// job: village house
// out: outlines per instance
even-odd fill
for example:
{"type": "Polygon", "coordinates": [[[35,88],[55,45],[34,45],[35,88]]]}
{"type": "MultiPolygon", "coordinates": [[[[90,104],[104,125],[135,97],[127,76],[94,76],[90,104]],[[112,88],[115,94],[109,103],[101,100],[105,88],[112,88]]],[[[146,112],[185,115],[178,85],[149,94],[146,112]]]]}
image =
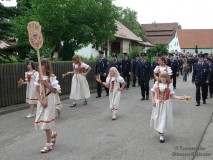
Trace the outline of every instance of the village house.
{"type": "Polygon", "coordinates": [[[149,42],[154,45],[155,44],[163,44],[168,45],[174,37],[176,33],[176,29],[181,28],[181,26],[177,24],[179,23],[158,23],[154,22],[150,24],[141,24],[142,28],[143,29],[148,40],[148,42],[149,42]]]}
{"type": "MultiPolygon", "coordinates": [[[[102,49],[104,50],[106,55],[110,55],[113,53],[121,53],[125,52],[129,53],[130,51],[131,46],[136,45],[142,46],[141,47],[141,51],[146,49],[152,46],[153,45],[147,42],[143,42],[141,38],[138,37],[126,27],[120,22],[116,20],[116,24],[118,29],[116,33],[115,34],[115,39],[112,41],[107,42],[107,46],[104,48],[102,49]]],[[[98,50],[102,48],[96,48],[91,44],[77,51],[76,50],[76,54],[86,57],[88,57],[93,56],[93,57],[98,55],[98,50]]]]}
{"type": "Polygon", "coordinates": [[[196,47],[198,51],[196,52],[201,53],[199,52],[206,53],[211,53],[212,55],[213,49],[213,29],[178,29],[176,32],[175,36],[171,41],[169,44],[169,51],[173,51],[187,53],[195,53],[195,52],[196,47]]]}

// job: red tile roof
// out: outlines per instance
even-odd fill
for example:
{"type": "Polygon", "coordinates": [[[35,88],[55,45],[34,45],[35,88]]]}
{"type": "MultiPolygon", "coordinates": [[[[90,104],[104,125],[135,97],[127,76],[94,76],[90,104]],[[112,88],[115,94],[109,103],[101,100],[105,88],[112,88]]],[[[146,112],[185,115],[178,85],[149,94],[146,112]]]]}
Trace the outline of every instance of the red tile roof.
{"type": "Polygon", "coordinates": [[[159,43],[168,45],[171,40],[172,40],[175,35],[176,31],[177,28],[178,30],[178,23],[154,23],[150,24],[142,24],[142,27],[145,32],[149,42],[153,44],[159,43]]]}
{"type": "Polygon", "coordinates": [[[137,41],[141,41],[143,40],[138,37],[126,27],[120,22],[118,21],[116,21],[116,25],[118,26],[118,29],[115,35],[115,37],[126,39],[137,41]]]}
{"type": "Polygon", "coordinates": [[[213,29],[181,29],[183,30],[178,29],[177,32],[180,48],[195,48],[195,47],[197,43],[198,48],[213,48],[213,29]]]}

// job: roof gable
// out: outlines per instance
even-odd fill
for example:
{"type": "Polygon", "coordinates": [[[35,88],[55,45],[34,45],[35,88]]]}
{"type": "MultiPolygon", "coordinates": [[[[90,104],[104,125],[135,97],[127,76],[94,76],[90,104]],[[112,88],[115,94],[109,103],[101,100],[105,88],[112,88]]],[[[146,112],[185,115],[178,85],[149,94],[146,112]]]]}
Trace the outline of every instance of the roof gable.
{"type": "Polygon", "coordinates": [[[115,37],[127,39],[137,41],[142,41],[142,39],[138,37],[126,27],[120,22],[116,20],[116,24],[118,29],[115,35],[115,37]]]}

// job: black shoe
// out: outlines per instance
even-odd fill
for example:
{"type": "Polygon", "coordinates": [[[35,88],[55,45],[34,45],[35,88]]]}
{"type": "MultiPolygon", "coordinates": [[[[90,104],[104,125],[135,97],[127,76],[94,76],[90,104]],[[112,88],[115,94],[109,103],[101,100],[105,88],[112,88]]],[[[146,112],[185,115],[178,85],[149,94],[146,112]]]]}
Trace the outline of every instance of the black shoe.
{"type": "Polygon", "coordinates": [[[203,100],[203,104],[206,104],[206,100],[203,100]]]}
{"type": "Polygon", "coordinates": [[[76,102],[75,104],[73,104],[69,107],[75,107],[76,106],[76,102]]]}
{"type": "Polygon", "coordinates": [[[145,100],[145,97],[144,97],[142,98],[141,99],[141,100],[145,100]]]}
{"type": "Polygon", "coordinates": [[[109,96],[109,94],[106,94],[106,96],[109,96]]]}
{"type": "Polygon", "coordinates": [[[176,89],[176,87],[173,88],[176,89]]]}
{"type": "Polygon", "coordinates": [[[164,136],[160,136],[160,143],[164,143],[165,141],[165,140],[164,136]]]}
{"type": "Polygon", "coordinates": [[[132,85],[132,87],[137,87],[134,85],[132,85]]]}
{"type": "Polygon", "coordinates": [[[149,100],[149,97],[147,95],[146,100],[149,100]]]}
{"type": "Polygon", "coordinates": [[[96,98],[100,98],[102,96],[96,96],[96,98]]]}
{"type": "Polygon", "coordinates": [[[196,106],[200,106],[200,103],[197,103],[196,106]]]}

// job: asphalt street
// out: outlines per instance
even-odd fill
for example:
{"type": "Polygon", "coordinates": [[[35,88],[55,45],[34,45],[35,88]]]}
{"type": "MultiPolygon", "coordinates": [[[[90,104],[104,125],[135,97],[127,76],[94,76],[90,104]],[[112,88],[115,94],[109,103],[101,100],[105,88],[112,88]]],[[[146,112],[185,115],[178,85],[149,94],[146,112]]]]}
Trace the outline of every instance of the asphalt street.
{"type": "MultiPolygon", "coordinates": [[[[159,143],[159,135],[154,129],[150,127],[150,118],[152,109],[151,100],[141,102],[140,87],[131,87],[127,90],[124,90],[121,97],[120,108],[118,112],[118,119],[114,121],[111,118],[111,114],[109,108],[109,100],[102,91],[102,98],[95,99],[96,94],[92,94],[92,97],[88,101],[88,105],[84,106],[82,101],[78,101],[76,108],[70,108],[71,102],[69,99],[62,100],[63,106],[61,113],[61,117],[56,119],[56,123],[54,130],[58,132],[57,142],[54,148],[51,152],[42,155],[39,150],[45,145],[45,134],[43,130],[34,130],[34,119],[26,119],[27,109],[6,114],[0,116],[0,160],[183,160],[194,159],[213,160],[213,139],[209,140],[213,134],[213,126],[211,121],[213,110],[213,99],[207,99],[207,104],[196,107],[195,96],[195,86],[189,81],[184,83],[180,77],[177,83],[176,95],[188,95],[193,97],[190,102],[176,100],[172,100],[173,106],[174,129],[165,133],[166,141],[164,144],[159,143]],[[196,152],[198,156],[194,156],[196,152]]],[[[153,81],[150,81],[150,86],[153,86],[153,81]]]]}

